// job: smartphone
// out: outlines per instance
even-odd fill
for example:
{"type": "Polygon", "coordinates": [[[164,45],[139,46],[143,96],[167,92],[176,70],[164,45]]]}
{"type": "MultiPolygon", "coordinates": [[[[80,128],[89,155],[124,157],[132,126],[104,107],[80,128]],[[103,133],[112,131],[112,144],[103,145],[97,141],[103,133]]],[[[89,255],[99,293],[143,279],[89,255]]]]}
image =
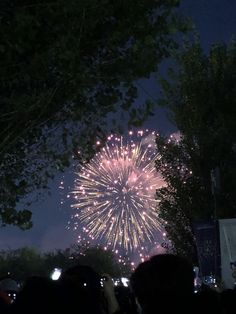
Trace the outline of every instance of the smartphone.
{"type": "Polygon", "coordinates": [[[51,274],[51,279],[54,280],[58,280],[60,278],[62,270],[59,268],[54,268],[54,269],[51,274]]]}

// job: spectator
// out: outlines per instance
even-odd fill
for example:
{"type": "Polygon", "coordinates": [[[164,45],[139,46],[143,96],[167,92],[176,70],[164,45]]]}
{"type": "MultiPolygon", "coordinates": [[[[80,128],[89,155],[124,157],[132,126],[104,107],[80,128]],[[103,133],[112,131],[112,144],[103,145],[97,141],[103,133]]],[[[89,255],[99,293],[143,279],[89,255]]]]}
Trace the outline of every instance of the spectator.
{"type": "Polygon", "coordinates": [[[37,276],[33,276],[28,278],[22,288],[19,292],[15,302],[11,306],[11,313],[17,313],[32,314],[30,313],[39,314],[48,314],[60,312],[60,310],[65,310],[64,304],[64,300],[60,291],[58,284],[50,279],[51,278],[37,276]]]}
{"type": "Polygon", "coordinates": [[[70,305],[71,309],[77,308],[78,313],[97,314],[102,314],[102,298],[100,281],[100,277],[91,267],[83,265],[78,265],[68,269],[61,274],[59,281],[63,290],[64,297],[66,298],[68,305],[70,305]]]}
{"type": "Polygon", "coordinates": [[[17,294],[19,290],[19,286],[17,282],[13,279],[10,277],[9,276],[2,278],[0,281],[0,287],[1,291],[5,292],[10,298],[12,302],[16,299],[17,294]]]}
{"type": "Polygon", "coordinates": [[[166,313],[189,313],[191,308],[189,308],[192,303],[194,294],[194,276],[193,267],[189,261],[182,257],[170,254],[163,254],[154,256],[149,260],[142,263],[135,270],[131,277],[131,285],[139,305],[141,308],[143,314],[151,314],[159,312],[163,314],[166,313]]]}

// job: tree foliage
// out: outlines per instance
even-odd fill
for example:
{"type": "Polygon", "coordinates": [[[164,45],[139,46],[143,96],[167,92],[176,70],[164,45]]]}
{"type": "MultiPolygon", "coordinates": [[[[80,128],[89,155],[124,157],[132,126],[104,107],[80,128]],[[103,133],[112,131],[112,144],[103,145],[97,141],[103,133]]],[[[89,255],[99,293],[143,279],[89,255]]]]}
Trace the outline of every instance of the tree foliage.
{"type": "Polygon", "coordinates": [[[103,140],[107,129],[106,118],[109,113],[125,111],[130,115],[129,125],[139,125],[151,112],[150,104],[141,108],[134,108],[133,102],[137,95],[137,90],[133,81],[143,77],[148,77],[151,72],[156,71],[158,64],[177,46],[173,36],[177,31],[186,31],[187,24],[176,14],[175,9],[178,5],[178,0],[143,0],[139,1],[125,0],[57,0],[51,2],[47,0],[7,0],[0,3],[0,157],[1,161],[0,170],[0,217],[3,224],[13,224],[23,228],[30,228],[31,212],[26,210],[16,211],[16,204],[28,194],[36,189],[47,187],[48,178],[52,178],[56,170],[61,170],[68,166],[73,151],[77,158],[86,159],[93,154],[95,139],[103,140]]]}
{"type": "Polygon", "coordinates": [[[236,185],[235,181],[236,169],[236,153],[235,149],[236,129],[235,125],[236,113],[236,46],[233,41],[228,47],[222,44],[213,45],[207,56],[203,51],[198,43],[187,44],[184,50],[178,58],[179,68],[177,73],[172,72],[171,81],[162,80],[164,98],[161,103],[171,111],[172,118],[181,134],[180,141],[166,141],[160,138],[156,141],[158,148],[163,156],[157,163],[157,168],[162,174],[167,183],[167,187],[157,192],[161,200],[161,212],[168,222],[168,228],[172,239],[178,248],[185,247],[185,254],[188,254],[188,246],[186,242],[193,246],[193,239],[189,232],[194,221],[209,219],[231,218],[236,216],[236,185]],[[183,223],[174,223],[180,219],[183,223]],[[188,235],[184,234],[187,229],[188,235]]]}
{"type": "Polygon", "coordinates": [[[26,277],[37,274],[42,275],[42,262],[40,253],[36,250],[28,247],[23,248],[14,250],[2,251],[0,255],[0,277],[4,277],[10,274],[14,278],[19,281],[23,281],[26,277]]]}
{"type": "Polygon", "coordinates": [[[117,259],[114,254],[111,250],[104,250],[103,248],[97,247],[92,248],[92,247],[87,249],[79,256],[78,260],[80,264],[85,265],[91,266],[97,273],[101,274],[101,275],[106,273],[113,277],[119,277],[126,276],[130,274],[131,270],[128,263],[124,264],[120,263],[117,259]]]}
{"type": "Polygon", "coordinates": [[[25,247],[14,250],[0,251],[0,278],[7,276],[10,272],[10,276],[20,282],[24,282],[28,277],[37,275],[38,276],[44,276],[49,277],[54,269],[55,268],[60,268],[64,271],[69,268],[78,264],[91,266],[94,270],[100,274],[106,273],[115,277],[124,276],[130,273],[130,269],[127,265],[125,266],[118,262],[118,261],[111,251],[105,251],[101,248],[93,248],[78,246],[75,245],[64,250],[59,250],[43,253],[33,248],[25,247]]]}
{"type": "Polygon", "coordinates": [[[183,142],[178,140],[174,137],[169,138],[158,136],[156,140],[158,150],[161,156],[161,157],[156,160],[156,169],[162,176],[165,181],[165,186],[157,190],[156,197],[159,203],[158,208],[160,218],[166,222],[165,228],[169,239],[172,243],[171,248],[175,253],[186,256],[196,262],[196,249],[193,234],[193,223],[194,219],[198,219],[199,211],[209,210],[208,204],[204,202],[205,200],[206,192],[199,179],[193,175],[191,168],[191,160],[183,142]]]}

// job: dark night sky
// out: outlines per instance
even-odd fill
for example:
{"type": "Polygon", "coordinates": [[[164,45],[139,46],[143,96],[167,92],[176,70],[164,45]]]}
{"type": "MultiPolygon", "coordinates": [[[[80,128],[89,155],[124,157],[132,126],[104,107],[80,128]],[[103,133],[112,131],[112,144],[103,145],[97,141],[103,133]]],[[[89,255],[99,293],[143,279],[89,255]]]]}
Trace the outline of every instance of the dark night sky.
{"type": "MultiPolygon", "coordinates": [[[[76,234],[65,229],[65,227],[70,215],[70,206],[60,206],[61,196],[58,188],[59,184],[62,179],[62,175],[58,175],[54,181],[50,184],[51,188],[51,196],[45,196],[44,200],[33,204],[31,209],[33,212],[33,219],[34,225],[32,229],[28,231],[22,231],[14,227],[6,227],[0,229],[0,249],[15,248],[23,246],[34,246],[44,250],[48,250],[56,248],[64,248],[75,242],[76,234]]],[[[197,29],[200,34],[201,44],[207,51],[212,43],[222,41],[227,43],[232,39],[235,34],[236,28],[236,0],[182,0],[181,11],[185,14],[192,17],[197,29]]],[[[169,133],[175,130],[174,126],[169,122],[164,112],[160,110],[156,110],[156,115],[146,122],[145,127],[159,130],[164,133],[169,133]]],[[[158,93],[155,80],[147,80],[141,82],[145,90],[155,99],[158,93]]],[[[73,176],[69,171],[64,174],[66,184],[73,185],[73,176]]],[[[141,102],[146,97],[144,92],[138,101],[141,102]]]]}

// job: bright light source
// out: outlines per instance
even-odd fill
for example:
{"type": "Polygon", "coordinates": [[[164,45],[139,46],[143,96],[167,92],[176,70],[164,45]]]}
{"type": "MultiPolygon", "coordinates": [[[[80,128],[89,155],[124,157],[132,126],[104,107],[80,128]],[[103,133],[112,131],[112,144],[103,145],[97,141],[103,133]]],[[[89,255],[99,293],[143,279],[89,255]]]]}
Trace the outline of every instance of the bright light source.
{"type": "Polygon", "coordinates": [[[124,286],[127,287],[128,287],[129,283],[129,279],[124,277],[121,277],[121,281],[124,286]]]}
{"type": "Polygon", "coordinates": [[[52,273],[51,275],[51,279],[54,280],[58,280],[60,278],[61,274],[61,269],[59,268],[55,268],[52,273]]]}

